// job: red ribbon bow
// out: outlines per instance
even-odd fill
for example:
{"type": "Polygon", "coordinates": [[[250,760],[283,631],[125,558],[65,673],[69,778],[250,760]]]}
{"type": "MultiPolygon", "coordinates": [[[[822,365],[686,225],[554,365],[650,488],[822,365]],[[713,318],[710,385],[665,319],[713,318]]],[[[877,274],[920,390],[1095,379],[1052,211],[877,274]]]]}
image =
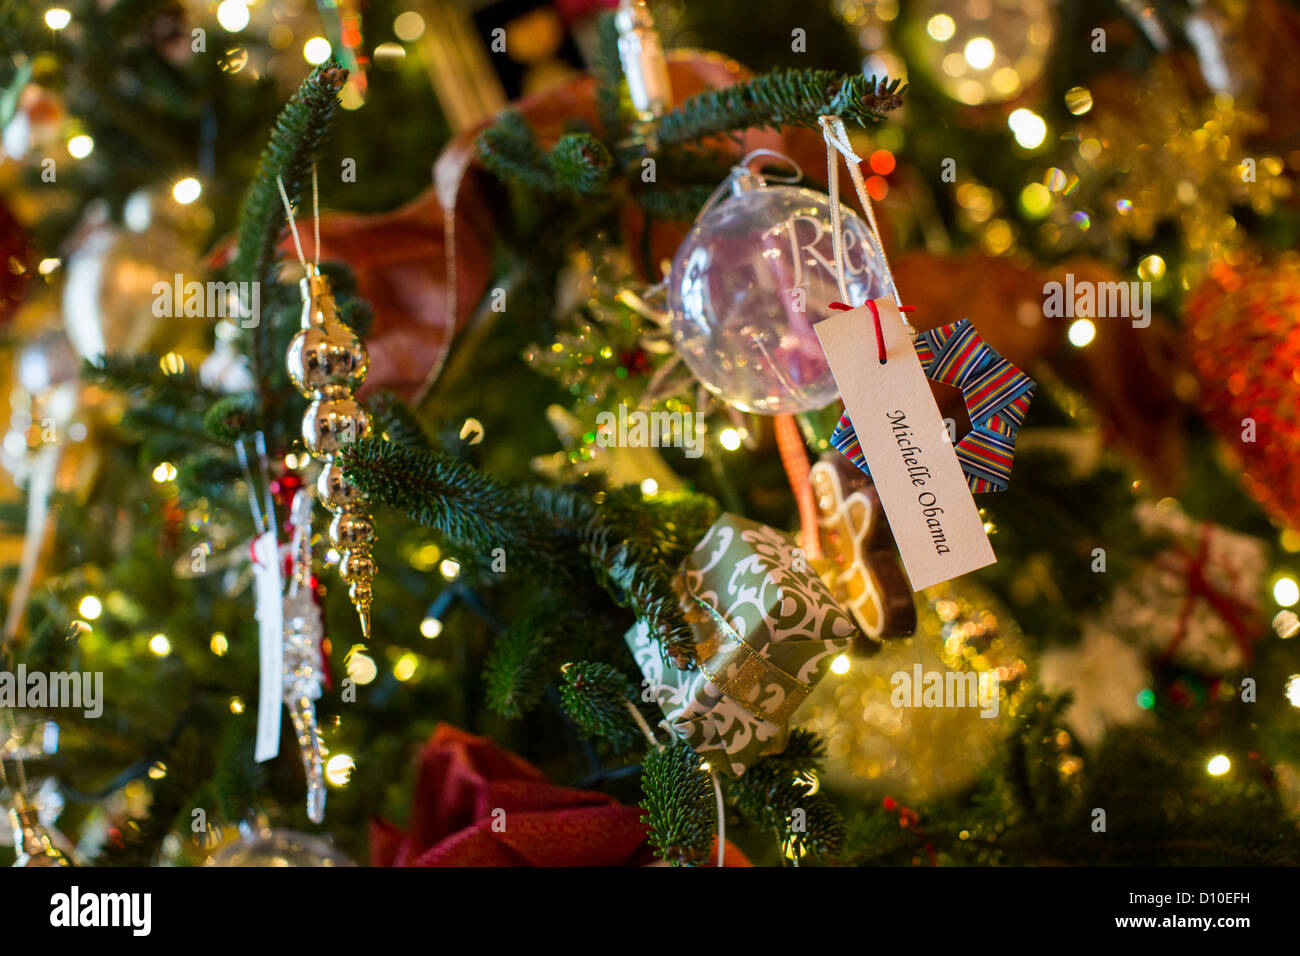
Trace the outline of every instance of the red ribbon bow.
{"type": "Polygon", "coordinates": [[[1209,565],[1209,549],[1212,526],[1207,523],[1201,526],[1196,555],[1191,555],[1182,545],[1174,544],[1173,551],[1186,562],[1179,570],[1185,574],[1186,590],[1176,625],[1174,636],[1165,652],[1166,658],[1171,658],[1186,637],[1192,610],[1198,598],[1205,600],[1230,629],[1247,662],[1253,658],[1250,619],[1260,611],[1256,605],[1235,595],[1218,589],[1208,578],[1206,572],[1209,565]]]}
{"type": "MultiPolygon", "coordinates": [[[[446,724],[439,725],[422,753],[410,827],[405,833],[379,818],[372,823],[372,864],[381,866],[642,866],[654,862],[639,808],[622,805],[606,794],[567,788],[550,783],[538,768],[487,740],[446,724]]],[[[725,858],[727,866],[750,866],[739,849],[728,843],[725,858]]],[[[710,865],[716,857],[716,849],[709,854],[710,865]]]]}

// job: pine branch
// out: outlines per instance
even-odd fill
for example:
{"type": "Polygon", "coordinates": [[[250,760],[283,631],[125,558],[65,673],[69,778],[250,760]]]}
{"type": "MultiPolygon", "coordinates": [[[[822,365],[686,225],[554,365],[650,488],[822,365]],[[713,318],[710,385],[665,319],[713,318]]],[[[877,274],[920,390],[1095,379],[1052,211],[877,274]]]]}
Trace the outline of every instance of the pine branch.
{"type": "Polygon", "coordinates": [[[190,455],[181,460],[177,466],[178,473],[177,486],[183,500],[194,501],[204,497],[218,502],[229,495],[233,483],[242,477],[242,472],[227,448],[219,452],[202,452],[190,455]]]}
{"type": "Polygon", "coordinates": [[[434,450],[419,451],[371,437],[344,448],[341,457],[346,476],[372,498],[408,514],[413,520],[442,532],[470,551],[488,555],[494,548],[504,547],[511,561],[553,574],[561,571],[565,555],[555,553],[546,518],[527,496],[461,461],[434,450]]]}
{"type": "Polygon", "coordinates": [[[211,440],[198,413],[163,404],[133,406],[126,410],[120,423],[123,432],[140,437],[146,461],[173,460],[190,454],[200,448],[206,448],[211,440]]]}
{"type": "Polygon", "coordinates": [[[544,607],[515,619],[497,636],[484,667],[483,675],[488,706],[506,719],[517,719],[535,708],[544,696],[546,685],[554,679],[563,655],[559,649],[567,622],[562,620],[562,612],[554,601],[544,601],[544,607]]]}
{"type": "Polygon", "coordinates": [[[647,213],[658,219],[679,222],[688,222],[693,220],[716,187],[704,186],[684,186],[686,187],[639,191],[634,194],[634,199],[647,213]]]}
{"type": "Polygon", "coordinates": [[[628,704],[637,705],[636,687],[628,677],[609,665],[600,662],[583,661],[564,665],[560,696],[565,711],[586,736],[604,739],[616,753],[624,753],[643,739],[641,732],[628,710],[628,704]]]}
{"type": "Polygon", "coordinates": [[[730,786],[737,808],[760,828],[780,834],[784,851],[796,859],[808,854],[815,858],[834,855],[844,847],[847,831],[843,818],[833,802],[823,793],[809,793],[810,781],[807,775],[815,773],[824,754],[824,745],[818,737],[804,729],[794,729],[786,748],[781,754],[764,757],[754,763],[730,786]]]}
{"type": "Polygon", "coordinates": [[[654,156],[656,168],[656,183],[642,184],[634,178],[632,197],[642,208],[657,218],[676,221],[693,220],[720,183],[728,176],[734,160],[715,150],[690,147],[673,147],[659,150],[654,156]]]}
{"type": "Polygon", "coordinates": [[[222,397],[211,404],[203,416],[203,426],[205,431],[213,440],[226,444],[232,443],[242,436],[249,434],[257,430],[257,409],[255,396],[249,393],[244,393],[222,397]]]}
{"type": "Polygon", "coordinates": [[[466,463],[434,450],[419,451],[376,439],[365,439],[345,449],[341,456],[345,472],[366,494],[449,536],[466,549],[484,554],[503,546],[512,559],[545,573],[554,583],[580,581],[580,568],[572,559],[584,555],[602,585],[615,601],[646,621],[666,652],[684,663],[692,658],[694,634],[682,615],[671,579],[681,561],[703,534],[716,514],[716,504],[704,496],[683,494],[643,500],[636,489],[612,492],[603,506],[596,509],[571,490],[515,490],[466,463]]]}
{"type": "Polygon", "coordinates": [[[381,391],[367,401],[373,420],[375,433],[385,439],[414,450],[427,451],[432,448],[430,440],[411,407],[390,391],[381,391]]]}
{"type": "Polygon", "coordinates": [[[239,217],[238,250],[230,270],[242,281],[275,281],[274,269],[280,237],[287,226],[276,177],[281,178],[291,202],[296,202],[309,178],[311,166],[315,162],[336,108],[339,94],[349,74],[337,61],[330,59],[315,68],[302,84],[278,117],[269,142],[261,156],[255,177],[248,190],[239,217]]]}
{"type": "Polygon", "coordinates": [[[613,142],[621,139],[626,125],[623,118],[621,87],[623,73],[618,44],[618,32],[614,11],[605,11],[600,16],[598,23],[597,44],[592,71],[597,83],[596,98],[598,116],[608,138],[613,142]]]}
{"type": "Polygon", "coordinates": [[[680,741],[669,747],[650,751],[643,762],[642,783],[644,798],[640,805],[646,812],[641,819],[651,829],[647,840],[656,850],[656,855],[675,865],[697,865],[705,860],[714,843],[716,832],[715,802],[708,773],[702,769],[699,756],[688,744],[680,741]]]}
{"type": "Polygon", "coordinates": [[[177,740],[164,748],[158,758],[167,766],[167,775],[150,783],[151,799],[149,814],[123,828],[120,843],[108,845],[95,860],[97,866],[153,866],[161,845],[200,786],[213,773],[213,760],[204,731],[196,727],[187,727],[177,740]]]}
{"type": "Polygon", "coordinates": [[[562,135],[552,150],[550,156],[550,164],[556,180],[563,189],[586,195],[596,194],[604,190],[609,180],[612,163],[612,157],[603,143],[591,133],[575,132],[562,135]]]}
{"type": "Polygon", "coordinates": [[[587,195],[601,192],[607,186],[613,159],[603,143],[590,133],[572,132],[563,134],[549,153],[540,146],[522,114],[514,109],[502,113],[495,124],[481,132],[477,142],[478,153],[485,166],[502,180],[552,194],[577,193],[587,195]]]}
{"type": "Polygon", "coordinates": [[[604,585],[618,603],[631,608],[639,619],[645,621],[664,654],[685,667],[694,657],[694,634],[681,611],[673,580],[683,560],[717,517],[717,504],[706,496],[685,493],[644,499],[636,488],[623,488],[610,493],[585,532],[584,547],[604,585]]]}
{"type": "Polygon", "coordinates": [[[85,362],[82,367],[82,376],[84,381],[145,399],[152,404],[164,404],[176,409],[203,410],[220,395],[202,385],[195,369],[187,366],[178,372],[167,372],[162,369],[159,356],[153,353],[131,354],[111,353],[101,357],[97,363],[85,362]]]}
{"type": "Polygon", "coordinates": [[[548,192],[554,191],[555,185],[545,151],[538,144],[531,128],[517,110],[508,109],[502,112],[495,123],[481,132],[477,140],[477,152],[484,165],[500,179],[548,192]]]}
{"type": "MultiPolygon", "coordinates": [[[[247,193],[239,215],[237,252],[230,269],[238,280],[260,282],[268,289],[276,283],[275,268],[280,237],[287,226],[277,179],[281,180],[291,203],[297,203],[317,157],[335,111],[339,94],[349,73],[332,58],[316,67],[295,93],[277,119],[269,142],[260,158],[258,169],[247,193]]],[[[252,376],[258,382],[263,405],[272,405],[265,381],[273,360],[268,342],[274,332],[266,320],[255,326],[248,351],[252,376]]]]}
{"type": "Polygon", "coordinates": [[[864,125],[882,118],[883,114],[900,106],[905,88],[899,80],[869,78],[859,75],[847,76],[828,70],[780,69],[733,86],[692,96],[662,118],[658,129],[659,141],[670,144],[698,140],[715,135],[752,128],[795,126],[819,128],[819,116],[831,114],[864,125]]]}
{"type": "Polygon", "coordinates": [[[1063,716],[1071,701],[1070,695],[1045,696],[1040,692],[1027,698],[1017,710],[1015,729],[1010,737],[1005,752],[1006,768],[1005,777],[1017,808],[1030,819],[1058,819],[1068,802],[1068,791],[1056,769],[1060,758],[1058,736],[1064,725],[1063,716]]]}

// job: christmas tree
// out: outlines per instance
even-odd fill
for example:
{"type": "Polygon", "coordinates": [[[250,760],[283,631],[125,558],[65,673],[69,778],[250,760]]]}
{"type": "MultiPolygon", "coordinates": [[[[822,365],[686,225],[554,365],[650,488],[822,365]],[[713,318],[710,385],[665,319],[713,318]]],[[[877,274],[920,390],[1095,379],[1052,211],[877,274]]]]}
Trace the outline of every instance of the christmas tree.
{"type": "Polygon", "coordinates": [[[1300,479],[1295,466],[1300,280],[1295,93],[1300,11],[1290,3],[819,2],[531,3],[92,0],[0,6],[0,293],[11,415],[4,440],[4,631],[0,643],[0,792],[15,833],[0,855],[26,865],[638,865],[1265,865],[1300,861],[1300,679],[1291,640],[1300,630],[1300,479]]]}

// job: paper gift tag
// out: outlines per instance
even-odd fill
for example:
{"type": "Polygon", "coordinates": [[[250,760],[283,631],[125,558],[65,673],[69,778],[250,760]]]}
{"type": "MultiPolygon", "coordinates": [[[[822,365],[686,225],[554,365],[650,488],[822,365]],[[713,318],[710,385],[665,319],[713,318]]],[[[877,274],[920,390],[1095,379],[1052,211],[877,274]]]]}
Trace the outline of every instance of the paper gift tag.
{"type": "Polygon", "coordinates": [[[283,660],[284,650],[281,558],[275,531],[270,531],[256,538],[253,545],[254,563],[255,616],[258,622],[260,662],[259,698],[254,760],[261,762],[274,758],[278,753],[281,728],[283,694],[283,660]]]}
{"type": "Polygon", "coordinates": [[[890,299],[876,299],[887,361],[880,364],[874,319],[868,305],[831,315],[814,326],[856,432],[913,590],[922,590],[997,561],[948,432],[896,304],[890,299]]]}

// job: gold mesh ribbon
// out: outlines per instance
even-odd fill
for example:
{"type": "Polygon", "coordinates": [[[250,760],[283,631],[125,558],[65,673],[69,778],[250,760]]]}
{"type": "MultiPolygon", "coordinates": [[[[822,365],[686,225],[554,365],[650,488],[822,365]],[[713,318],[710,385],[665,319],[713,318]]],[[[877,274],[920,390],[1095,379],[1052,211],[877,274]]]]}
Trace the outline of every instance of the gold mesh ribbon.
{"type": "Polygon", "coordinates": [[[729,699],[757,718],[784,726],[812,691],[812,686],[785,672],[750,646],[716,608],[690,591],[684,568],[679,586],[686,599],[699,606],[732,644],[728,647],[720,640],[700,641],[697,646],[701,672],[729,699]],[[709,669],[707,662],[720,654],[726,654],[728,665],[732,654],[743,654],[743,659],[730,678],[722,678],[709,669]],[[784,692],[780,703],[770,709],[764,709],[759,699],[762,689],[775,685],[784,692]]]}

